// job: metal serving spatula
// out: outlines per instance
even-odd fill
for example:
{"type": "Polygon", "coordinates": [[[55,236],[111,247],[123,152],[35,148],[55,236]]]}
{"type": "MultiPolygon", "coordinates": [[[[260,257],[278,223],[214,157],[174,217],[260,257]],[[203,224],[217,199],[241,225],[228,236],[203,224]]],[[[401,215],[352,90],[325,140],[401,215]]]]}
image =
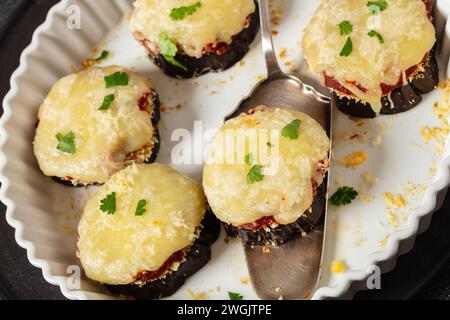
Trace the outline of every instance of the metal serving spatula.
{"type": "MultiPolygon", "coordinates": [[[[298,237],[278,247],[270,247],[270,253],[259,246],[244,246],[245,253],[252,284],[259,298],[273,300],[281,297],[285,299],[310,299],[317,287],[321,267],[324,233],[324,220],[322,216],[321,222],[313,230],[302,237],[298,237]]],[[[257,84],[249,96],[242,101],[232,114],[228,116],[226,120],[236,117],[259,105],[263,105],[275,107],[291,107],[309,115],[321,124],[331,137],[331,116],[333,100],[321,94],[312,87],[303,83],[300,79],[282,72],[278,64],[273,47],[269,7],[268,0],[259,0],[259,6],[261,21],[262,44],[268,71],[268,75],[266,79],[257,84]]],[[[326,215],[326,204],[321,211],[320,215],[326,215]]],[[[319,217],[315,217],[317,221],[319,217]]]]}

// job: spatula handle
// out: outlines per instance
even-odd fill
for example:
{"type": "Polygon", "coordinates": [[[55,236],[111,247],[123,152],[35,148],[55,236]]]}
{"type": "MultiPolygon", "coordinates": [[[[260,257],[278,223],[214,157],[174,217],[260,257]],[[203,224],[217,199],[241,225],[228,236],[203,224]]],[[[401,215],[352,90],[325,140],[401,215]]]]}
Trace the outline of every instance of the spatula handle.
{"type": "Polygon", "coordinates": [[[280,68],[275,54],[274,49],[272,38],[272,33],[270,13],[269,4],[269,0],[259,0],[259,6],[261,26],[262,46],[265,57],[268,73],[268,78],[284,74],[280,68]]]}

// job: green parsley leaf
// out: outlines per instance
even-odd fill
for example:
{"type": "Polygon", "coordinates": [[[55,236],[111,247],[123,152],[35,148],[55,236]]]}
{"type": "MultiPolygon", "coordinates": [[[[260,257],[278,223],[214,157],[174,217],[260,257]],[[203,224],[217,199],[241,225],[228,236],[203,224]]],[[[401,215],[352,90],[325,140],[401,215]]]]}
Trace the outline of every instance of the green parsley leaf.
{"type": "Polygon", "coordinates": [[[136,216],[143,216],[146,211],[146,209],[147,201],[143,199],[138,202],[135,213],[136,216]]]}
{"type": "Polygon", "coordinates": [[[243,300],[244,298],[241,294],[233,292],[228,292],[229,298],[231,300],[243,300]]]}
{"type": "Polygon", "coordinates": [[[247,176],[247,183],[250,184],[251,184],[262,181],[264,178],[263,171],[263,167],[259,165],[254,165],[251,169],[247,176]]]}
{"type": "Polygon", "coordinates": [[[350,37],[348,37],[346,42],[343,48],[340,53],[340,56],[344,57],[348,57],[353,50],[353,43],[350,37]]]}
{"type": "Polygon", "coordinates": [[[170,18],[173,20],[181,20],[185,18],[187,16],[189,16],[193,14],[197,11],[197,9],[201,7],[201,2],[198,2],[194,4],[189,6],[184,6],[172,9],[170,14],[170,18]]]}
{"type": "Polygon", "coordinates": [[[178,49],[175,43],[171,41],[166,33],[162,33],[160,36],[160,50],[161,54],[165,59],[167,62],[186,71],[187,71],[187,68],[180,63],[180,62],[175,59],[175,57],[178,51],[178,49]]]}
{"type": "Polygon", "coordinates": [[[187,71],[187,68],[178,61],[175,58],[175,57],[163,55],[166,61],[173,65],[182,69],[186,71],[187,71]]]}
{"type": "Polygon", "coordinates": [[[383,0],[380,0],[376,1],[369,1],[367,4],[368,9],[369,11],[372,15],[376,15],[385,10],[388,8],[388,4],[387,1],[383,0]]]}
{"type": "Polygon", "coordinates": [[[381,34],[374,30],[371,30],[368,34],[369,37],[376,37],[382,45],[384,43],[384,39],[381,34]]]}
{"type": "Polygon", "coordinates": [[[251,153],[250,153],[246,155],[245,158],[245,163],[248,165],[252,165],[254,162],[253,154],[251,153]]]}
{"type": "Polygon", "coordinates": [[[110,54],[110,52],[105,50],[103,50],[100,56],[94,59],[91,59],[91,61],[98,62],[107,58],[110,54]]]}
{"type": "Polygon", "coordinates": [[[55,136],[58,142],[57,149],[61,151],[66,153],[75,154],[76,150],[75,139],[75,135],[72,131],[66,135],[63,135],[59,133],[55,136]]]}
{"type": "Polygon", "coordinates": [[[358,195],[358,192],[354,189],[351,187],[345,186],[340,188],[335,192],[335,194],[330,198],[330,202],[334,205],[338,206],[347,205],[351,203],[358,195]]]}
{"type": "Polygon", "coordinates": [[[298,139],[299,135],[299,128],[301,124],[301,122],[298,118],[290,123],[285,127],[282,130],[282,136],[289,139],[294,140],[298,139]]]}
{"type": "Polygon", "coordinates": [[[343,21],[339,24],[340,32],[341,35],[349,35],[353,30],[353,26],[349,21],[345,20],[346,21],[343,21]]]}
{"type": "Polygon", "coordinates": [[[109,57],[110,53],[109,51],[103,50],[99,57],[95,58],[86,59],[83,63],[85,68],[88,68],[96,64],[101,62],[103,60],[109,57]]]}
{"type": "Polygon", "coordinates": [[[109,88],[117,86],[127,86],[129,82],[129,77],[127,73],[125,72],[119,72],[121,71],[114,73],[104,78],[106,86],[106,88],[109,88]]]}
{"type": "Polygon", "coordinates": [[[101,204],[100,209],[101,211],[110,215],[114,214],[116,211],[116,192],[112,192],[112,193],[108,195],[102,201],[101,199],[101,204]]]}
{"type": "Polygon", "coordinates": [[[178,49],[175,43],[171,41],[166,33],[162,33],[160,36],[160,46],[161,54],[165,56],[170,56],[174,57],[177,54],[178,50],[178,49]]]}
{"type": "Polygon", "coordinates": [[[98,110],[103,110],[101,111],[107,110],[109,109],[113,102],[115,98],[114,94],[111,94],[104,97],[104,100],[101,106],[98,110]]]}

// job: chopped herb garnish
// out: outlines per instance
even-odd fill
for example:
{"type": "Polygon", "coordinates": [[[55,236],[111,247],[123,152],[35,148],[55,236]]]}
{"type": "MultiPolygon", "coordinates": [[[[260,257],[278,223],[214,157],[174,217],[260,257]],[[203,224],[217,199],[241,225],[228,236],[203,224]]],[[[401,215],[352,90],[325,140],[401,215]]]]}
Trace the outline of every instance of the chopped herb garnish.
{"type": "Polygon", "coordinates": [[[55,136],[58,142],[57,149],[61,151],[66,153],[75,154],[76,150],[75,139],[75,135],[73,132],[63,135],[59,133],[55,136]]]}
{"type": "Polygon", "coordinates": [[[351,187],[346,186],[339,188],[330,199],[330,202],[334,205],[338,206],[347,205],[351,203],[358,195],[358,192],[354,189],[351,187]]]}
{"type": "Polygon", "coordinates": [[[250,184],[256,183],[262,181],[264,178],[263,171],[263,167],[259,165],[254,165],[251,169],[247,176],[247,183],[250,184]]]}
{"type": "Polygon", "coordinates": [[[143,199],[138,202],[135,213],[136,216],[143,216],[146,211],[146,209],[147,201],[143,199]]]}
{"type": "Polygon", "coordinates": [[[341,35],[347,35],[351,34],[353,30],[353,26],[349,21],[345,20],[346,21],[343,21],[339,24],[340,32],[341,35]]]}
{"type": "Polygon", "coordinates": [[[100,108],[98,109],[103,111],[105,110],[108,110],[111,106],[115,98],[114,94],[110,94],[110,95],[105,96],[102,104],[100,108]]]}
{"type": "Polygon", "coordinates": [[[376,15],[385,10],[388,8],[388,4],[387,1],[383,0],[380,0],[376,1],[369,1],[367,4],[368,9],[369,11],[372,15],[376,15]]]}
{"type": "Polygon", "coordinates": [[[270,149],[271,148],[273,147],[272,143],[268,142],[267,141],[267,145],[270,149]]]}
{"type": "Polygon", "coordinates": [[[109,57],[110,53],[110,52],[105,50],[96,58],[86,59],[83,63],[86,68],[92,67],[91,66],[96,64],[109,57]]]}
{"type": "Polygon", "coordinates": [[[285,127],[282,130],[282,136],[289,139],[294,140],[298,139],[299,135],[299,128],[301,124],[301,122],[298,118],[290,123],[285,127]]]}
{"type": "Polygon", "coordinates": [[[105,50],[103,51],[102,51],[101,55],[98,57],[94,59],[92,59],[92,61],[97,62],[98,62],[107,58],[110,54],[110,52],[105,50]]]}
{"type": "Polygon", "coordinates": [[[241,294],[233,292],[228,292],[229,298],[231,300],[243,300],[244,298],[241,294]]]}
{"type": "Polygon", "coordinates": [[[160,36],[160,52],[167,62],[184,70],[187,71],[187,68],[180,63],[180,62],[175,59],[176,54],[177,56],[178,49],[176,44],[170,40],[167,34],[163,32],[160,36]]]}
{"type": "Polygon", "coordinates": [[[127,73],[125,72],[120,72],[120,71],[105,77],[104,79],[106,84],[106,88],[109,88],[117,86],[127,86],[129,82],[129,77],[127,73]]]}
{"type": "Polygon", "coordinates": [[[352,41],[350,37],[348,37],[346,42],[343,48],[340,53],[340,56],[344,57],[348,57],[353,50],[353,45],[352,41]]]}
{"type": "Polygon", "coordinates": [[[187,16],[189,16],[193,14],[197,11],[197,9],[201,7],[201,2],[198,2],[194,4],[189,6],[184,6],[172,9],[170,14],[170,18],[173,20],[181,20],[185,18],[187,16]]]}
{"type": "Polygon", "coordinates": [[[100,209],[101,211],[110,215],[114,214],[116,211],[116,192],[112,192],[112,193],[108,195],[102,200],[101,201],[100,209]]]}
{"type": "Polygon", "coordinates": [[[245,163],[248,165],[252,165],[254,162],[253,154],[251,153],[250,153],[246,155],[245,158],[245,163]]]}
{"type": "Polygon", "coordinates": [[[171,64],[184,70],[187,71],[187,68],[184,66],[173,57],[169,56],[164,56],[165,60],[171,64]]]}
{"type": "Polygon", "coordinates": [[[369,37],[376,37],[382,45],[384,43],[384,39],[381,34],[374,30],[371,30],[368,34],[369,37]]]}

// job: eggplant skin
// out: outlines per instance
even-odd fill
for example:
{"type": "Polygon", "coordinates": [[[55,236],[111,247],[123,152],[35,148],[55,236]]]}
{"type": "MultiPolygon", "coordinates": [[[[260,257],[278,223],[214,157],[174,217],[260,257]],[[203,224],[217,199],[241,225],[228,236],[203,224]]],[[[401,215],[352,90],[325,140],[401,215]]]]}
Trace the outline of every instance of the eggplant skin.
{"type": "Polygon", "coordinates": [[[155,129],[154,135],[155,139],[155,144],[153,145],[152,152],[151,156],[145,162],[145,163],[150,164],[155,162],[159,153],[161,145],[161,140],[160,133],[158,129],[158,125],[161,119],[161,110],[160,112],[161,105],[160,100],[158,95],[154,90],[152,93],[152,100],[154,111],[152,115],[152,124],[155,129]]]}
{"type": "Polygon", "coordinates": [[[279,246],[292,239],[295,237],[299,237],[303,234],[312,231],[318,224],[322,222],[323,213],[325,212],[326,196],[326,189],[327,183],[325,179],[321,186],[317,189],[317,193],[314,199],[311,212],[307,211],[295,222],[287,225],[281,225],[275,228],[269,228],[266,230],[261,227],[256,232],[246,229],[234,227],[233,225],[223,223],[226,232],[229,237],[239,237],[245,246],[263,246],[267,245],[272,246],[279,246]]]}
{"type": "Polygon", "coordinates": [[[210,72],[218,72],[223,71],[231,67],[241,60],[247,53],[250,49],[250,45],[253,41],[259,29],[259,15],[257,6],[255,12],[250,17],[250,25],[239,33],[233,41],[228,51],[220,55],[213,53],[208,53],[199,58],[191,57],[184,54],[176,54],[175,59],[188,69],[184,71],[182,68],[175,66],[166,61],[164,57],[160,54],[149,53],[149,58],[168,75],[175,78],[181,78],[185,79],[194,78],[210,72]]]}
{"type": "Polygon", "coordinates": [[[170,296],[176,292],[183,285],[187,279],[201,269],[211,259],[211,251],[210,246],[216,241],[220,234],[220,223],[210,211],[207,211],[202,222],[203,228],[198,239],[194,243],[190,249],[185,261],[179,266],[178,270],[169,274],[164,278],[149,282],[142,286],[132,284],[128,285],[105,285],[112,294],[130,297],[140,300],[148,300],[159,299],[170,296]]]}
{"type": "MultiPolygon", "coordinates": [[[[439,73],[434,48],[430,53],[430,59],[424,67],[425,71],[414,76],[414,78],[407,84],[402,87],[395,90],[390,94],[390,99],[386,96],[381,99],[382,107],[380,114],[383,115],[390,115],[405,112],[417,106],[422,100],[422,95],[431,91],[438,85],[439,79],[439,73]],[[388,101],[391,100],[392,104],[388,101]]],[[[344,113],[353,117],[362,118],[374,118],[378,115],[372,110],[371,106],[347,97],[341,97],[337,94],[333,93],[336,104],[339,110],[344,113]]]]}
{"type": "MultiPolygon", "coordinates": [[[[153,105],[154,111],[151,118],[152,124],[155,129],[154,134],[155,140],[155,144],[153,145],[152,152],[151,156],[144,163],[150,164],[155,162],[159,152],[161,145],[161,141],[160,134],[158,128],[158,124],[161,118],[161,113],[160,109],[161,105],[158,94],[152,89],[151,97],[153,105]]],[[[81,188],[91,185],[92,186],[97,186],[101,185],[100,183],[82,184],[74,184],[71,182],[63,179],[59,177],[51,177],[51,179],[60,184],[68,187],[81,188]]]]}

